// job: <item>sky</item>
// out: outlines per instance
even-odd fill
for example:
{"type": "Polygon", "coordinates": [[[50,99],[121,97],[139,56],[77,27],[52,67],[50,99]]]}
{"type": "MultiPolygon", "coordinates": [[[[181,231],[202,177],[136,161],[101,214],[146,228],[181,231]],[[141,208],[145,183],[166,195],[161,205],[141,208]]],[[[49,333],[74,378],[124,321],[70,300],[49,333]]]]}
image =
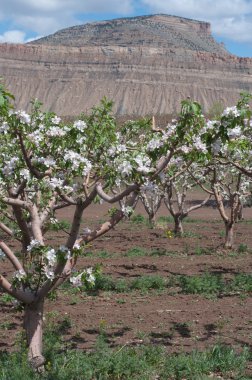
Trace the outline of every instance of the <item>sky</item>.
{"type": "Polygon", "coordinates": [[[0,0],[0,43],[25,43],[37,38],[51,34],[61,29],[71,26],[82,24],[93,21],[104,20],[121,17],[128,17],[161,13],[210,22],[212,33],[218,42],[223,42],[230,53],[243,57],[252,57],[252,0],[0,0]]]}

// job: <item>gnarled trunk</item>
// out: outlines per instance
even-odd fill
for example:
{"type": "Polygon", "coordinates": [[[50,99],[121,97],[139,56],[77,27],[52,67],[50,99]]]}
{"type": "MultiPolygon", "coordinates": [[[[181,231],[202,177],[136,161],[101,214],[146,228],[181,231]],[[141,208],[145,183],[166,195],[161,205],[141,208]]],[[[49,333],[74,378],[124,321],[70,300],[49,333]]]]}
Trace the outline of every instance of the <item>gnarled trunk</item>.
{"type": "Polygon", "coordinates": [[[39,372],[44,372],[44,367],[45,359],[42,354],[42,346],[43,324],[43,316],[44,300],[38,302],[29,304],[25,306],[24,326],[26,333],[28,348],[28,360],[33,369],[39,372]]]}
{"type": "Polygon", "coordinates": [[[225,222],[225,240],[224,247],[228,249],[234,248],[233,247],[234,241],[234,223],[227,222],[226,224],[225,222]]]}

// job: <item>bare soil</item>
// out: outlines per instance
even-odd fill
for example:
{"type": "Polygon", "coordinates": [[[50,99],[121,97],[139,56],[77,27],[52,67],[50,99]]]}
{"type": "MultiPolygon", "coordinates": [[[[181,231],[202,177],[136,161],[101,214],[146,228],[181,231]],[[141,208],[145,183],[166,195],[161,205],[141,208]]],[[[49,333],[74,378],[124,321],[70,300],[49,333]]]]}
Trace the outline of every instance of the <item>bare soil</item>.
{"type": "MultiPolygon", "coordinates": [[[[165,345],[168,352],[190,351],[194,349],[202,350],[218,343],[225,343],[239,349],[245,345],[251,347],[252,327],[252,299],[247,295],[236,293],[218,297],[207,297],[203,295],[182,294],[174,288],[168,288],[164,290],[151,290],[147,292],[133,291],[126,293],[102,292],[93,296],[80,292],[75,294],[65,289],[60,289],[56,300],[52,301],[48,300],[46,304],[45,320],[59,322],[69,317],[72,323],[63,332],[64,339],[69,347],[84,349],[92,349],[99,334],[104,333],[111,346],[124,345],[138,345],[148,343],[165,345]]],[[[184,223],[186,236],[167,238],[166,231],[172,229],[172,223],[160,223],[152,230],[144,223],[135,223],[131,221],[124,221],[111,231],[88,246],[86,251],[94,255],[78,259],[77,269],[102,263],[103,273],[118,278],[132,279],[144,275],[159,275],[166,277],[181,275],[200,275],[204,273],[221,274],[227,278],[239,273],[251,273],[252,259],[252,208],[246,208],[244,212],[244,220],[236,224],[235,249],[230,252],[222,250],[224,226],[216,209],[209,207],[205,207],[190,215],[191,222],[184,223]],[[167,255],[159,256],[124,257],[126,252],[137,247],[147,250],[165,250],[167,255]],[[247,246],[246,252],[238,252],[242,244],[247,246]],[[101,258],[100,251],[107,251],[102,255],[107,257],[101,258]]],[[[14,311],[12,305],[0,302],[0,350],[14,350],[17,333],[22,329],[22,314],[14,311]]],[[[84,216],[83,226],[92,227],[107,219],[107,206],[93,205],[84,216]]],[[[51,233],[48,237],[48,244],[62,244],[65,234],[61,232],[54,237],[51,233]]],[[[2,269],[6,275],[11,274],[9,264],[0,262],[2,269]]],[[[162,205],[158,216],[168,216],[167,210],[162,205]]],[[[145,215],[142,207],[138,207],[135,213],[145,215]]],[[[70,220],[72,210],[61,216],[70,220]]]]}

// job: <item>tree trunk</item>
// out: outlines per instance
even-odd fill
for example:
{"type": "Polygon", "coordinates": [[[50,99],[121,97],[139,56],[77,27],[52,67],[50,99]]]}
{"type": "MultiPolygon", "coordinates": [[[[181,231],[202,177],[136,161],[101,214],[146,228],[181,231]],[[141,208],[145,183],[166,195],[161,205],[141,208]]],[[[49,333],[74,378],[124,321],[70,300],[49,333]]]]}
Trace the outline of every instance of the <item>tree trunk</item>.
{"type": "Polygon", "coordinates": [[[184,231],[183,230],[182,220],[181,215],[175,215],[174,218],[174,234],[178,236],[181,236],[182,235],[184,231]]]}
{"type": "Polygon", "coordinates": [[[228,222],[230,223],[225,223],[225,240],[224,247],[229,249],[233,248],[234,240],[234,223],[232,223],[228,222]]]}
{"type": "Polygon", "coordinates": [[[24,326],[26,333],[28,348],[28,360],[33,369],[38,372],[44,372],[44,367],[45,359],[42,354],[42,346],[43,324],[43,316],[44,300],[38,302],[29,304],[25,306],[24,322],[24,326]]]}
{"type": "Polygon", "coordinates": [[[156,215],[154,213],[150,213],[148,214],[149,218],[148,217],[149,221],[149,224],[151,228],[154,228],[156,223],[156,215]]]}

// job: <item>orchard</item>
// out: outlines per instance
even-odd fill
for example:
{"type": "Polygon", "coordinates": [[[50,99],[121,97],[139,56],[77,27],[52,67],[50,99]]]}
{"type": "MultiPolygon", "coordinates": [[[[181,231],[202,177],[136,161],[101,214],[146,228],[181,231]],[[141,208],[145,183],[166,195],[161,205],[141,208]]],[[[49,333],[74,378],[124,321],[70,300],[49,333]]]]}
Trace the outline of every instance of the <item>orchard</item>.
{"type": "Polygon", "coordinates": [[[34,371],[43,372],[45,364],[42,347],[44,306],[46,298],[67,280],[74,287],[92,288],[95,284],[99,269],[89,266],[77,271],[76,267],[79,257],[85,255],[86,245],[113,229],[122,219],[132,217],[138,199],[143,201],[151,223],[155,224],[155,215],[163,199],[174,220],[174,234],[183,235],[182,221],[191,212],[201,207],[213,198],[225,226],[224,248],[233,248],[235,224],[241,215],[243,205],[251,196],[252,168],[252,121],[248,95],[243,95],[237,106],[226,108],[218,120],[208,120],[203,114],[199,103],[188,100],[182,102],[181,111],[177,119],[165,128],[158,128],[148,119],[127,122],[119,127],[112,113],[112,102],[105,99],[88,114],[82,114],[75,122],[67,123],[53,113],[43,111],[38,100],[31,101],[31,112],[15,109],[13,96],[1,85],[0,92],[0,222],[1,235],[0,256],[12,265],[14,274],[10,277],[0,274],[0,288],[16,299],[22,308],[28,349],[28,360],[34,371]],[[97,228],[82,230],[80,226],[88,208],[106,202],[112,205],[107,221],[102,222],[97,228]],[[52,228],[60,230],[62,225],[57,211],[68,208],[74,209],[69,231],[63,244],[57,245],[57,239],[51,245],[46,235],[52,228]],[[185,206],[187,191],[197,185],[206,193],[203,201],[189,208],[185,206]],[[15,250],[10,247],[9,241],[15,242],[15,250]]]}

